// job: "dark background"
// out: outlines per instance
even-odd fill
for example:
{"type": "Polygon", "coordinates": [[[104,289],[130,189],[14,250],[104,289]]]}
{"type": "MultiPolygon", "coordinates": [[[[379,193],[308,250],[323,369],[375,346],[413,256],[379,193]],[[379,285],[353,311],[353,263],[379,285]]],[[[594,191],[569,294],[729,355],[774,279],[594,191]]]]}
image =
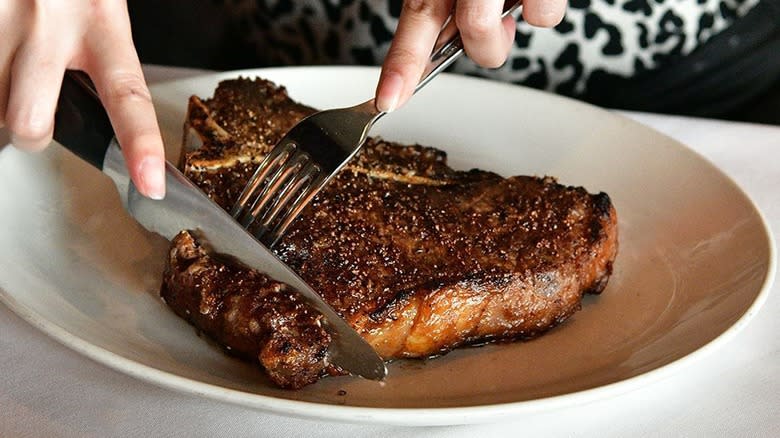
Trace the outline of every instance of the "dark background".
{"type": "MultiPolygon", "coordinates": [[[[242,44],[242,39],[236,30],[227,25],[227,19],[217,2],[208,1],[186,2],[179,0],[129,0],[128,5],[133,26],[133,36],[142,63],[203,68],[217,70],[229,70],[243,68],[261,67],[250,49],[242,44]]],[[[769,65],[763,75],[763,82],[759,90],[746,90],[751,97],[745,102],[740,103],[717,114],[707,114],[707,116],[731,120],[780,125],[780,23],[780,0],[763,0],[764,10],[755,14],[765,21],[769,21],[776,31],[768,43],[763,43],[762,65],[769,65]]],[[[676,106],[665,108],[653,108],[649,110],[663,113],[697,115],[697,112],[676,106]]],[[[624,108],[649,111],[638,101],[634,106],[630,102],[619,105],[624,108]]]]}

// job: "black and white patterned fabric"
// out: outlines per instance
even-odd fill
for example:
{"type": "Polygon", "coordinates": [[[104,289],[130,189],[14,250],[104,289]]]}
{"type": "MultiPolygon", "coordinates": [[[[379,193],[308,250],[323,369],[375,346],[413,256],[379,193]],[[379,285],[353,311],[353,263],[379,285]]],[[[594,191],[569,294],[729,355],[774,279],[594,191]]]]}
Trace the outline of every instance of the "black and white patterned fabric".
{"type": "MultiPolygon", "coordinates": [[[[481,69],[467,59],[462,59],[453,67],[454,71],[497,79],[544,89],[571,96],[584,96],[602,77],[628,78],[659,67],[687,55],[751,10],[760,0],[571,0],[564,21],[553,29],[536,29],[522,21],[518,22],[515,44],[507,62],[499,69],[481,69]]],[[[379,65],[389,46],[400,13],[402,0],[216,0],[229,10],[231,19],[264,65],[364,64],[379,65]]]]}

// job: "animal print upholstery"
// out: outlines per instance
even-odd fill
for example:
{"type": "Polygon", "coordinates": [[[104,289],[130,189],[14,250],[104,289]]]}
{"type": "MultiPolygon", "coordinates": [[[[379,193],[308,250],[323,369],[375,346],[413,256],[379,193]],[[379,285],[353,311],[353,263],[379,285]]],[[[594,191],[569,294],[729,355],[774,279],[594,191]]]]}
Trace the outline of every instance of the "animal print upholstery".
{"type": "MultiPolygon", "coordinates": [[[[468,59],[461,59],[452,67],[452,71],[497,79],[544,89],[571,96],[583,96],[601,77],[630,77],[648,70],[662,67],[673,59],[685,56],[749,11],[760,0],[570,0],[567,13],[563,21],[553,29],[537,29],[520,20],[517,25],[516,39],[508,61],[499,69],[481,69],[468,59]]],[[[402,6],[402,0],[215,0],[229,10],[230,16],[264,65],[366,64],[379,65],[389,46],[402,6]]]]}

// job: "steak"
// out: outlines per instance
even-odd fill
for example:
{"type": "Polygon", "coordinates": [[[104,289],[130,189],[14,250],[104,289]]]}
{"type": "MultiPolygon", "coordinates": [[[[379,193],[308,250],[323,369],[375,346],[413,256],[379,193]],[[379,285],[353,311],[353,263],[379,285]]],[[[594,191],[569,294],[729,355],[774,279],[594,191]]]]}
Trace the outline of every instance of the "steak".
{"type": "MultiPolygon", "coordinates": [[[[600,293],[607,283],[617,251],[617,214],[607,194],[589,194],[584,188],[563,186],[550,177],[517,176],[506,178],[483,170],[457,171],[447,166],[445,153],[432,147],[402,145],[372,137],[354,159],[308,205],[273,250],[310,285],[386,359],[431,357],[464,345],[533,338],[563,322],[581,307],[583,293],[600,293]]],[[[299,388],[329,374],[344,374],[329,362],[326,353],[330,338],[321,323],[321,315],[304,304],[289,287],[219,255],[210,253],[192,232],[183,231],[172,243],[162,286],[162,297],[175,312],[217,341],[229,352],[259,363],[275,383],[285,388],[299,388]]],[[[285,89],[263,79],[238,79],[221,82],[211,99],[190,98],[186,129],[194,135],[196,147],[185,149],[181,164],[186,175],[223,208],[229,209],[263,157],[295,123],[314,110],[291,100],[285,89]]]]}

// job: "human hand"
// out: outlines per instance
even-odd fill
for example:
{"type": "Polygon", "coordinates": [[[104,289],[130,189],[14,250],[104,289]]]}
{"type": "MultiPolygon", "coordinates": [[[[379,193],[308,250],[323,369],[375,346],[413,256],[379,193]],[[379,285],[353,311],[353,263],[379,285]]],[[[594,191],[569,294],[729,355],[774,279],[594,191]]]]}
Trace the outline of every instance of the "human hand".
{"type": "MultiPolygon", "coordinates": [[[[501,19],[505,0],[404,0],[396,32],[384,62],[376,94],[376,106],[380,110],[389,112],[403,105],[411,96],[423,73],[439,33],[448,17],[452,14],[461,36],[466,54],[478,65],[489,68],[498,67],[505,62],[514,40],[516,25],[514,18],[510,16],[501,19]]],[[[525,21],[534,26],[553,27],[562,20],[567,4],[566,0],[524,0],[522,14],[525,21]]]]}
{"type": "Polygon", "coordinates": [[[141,193],[155,199],[163,198],[165,192],[164,149],[152,102],[133,43],[126,2],[122,0],[38,0],[3,0],[0,4],[0,103],[0,127],[5,126],[10,131],[12,143],[19,148],[33,151],[43,149],[51,142],[54,116],[65,69],[83,70],[90,76],[106,109],[124,153],[130,176],[141,193]]]}

